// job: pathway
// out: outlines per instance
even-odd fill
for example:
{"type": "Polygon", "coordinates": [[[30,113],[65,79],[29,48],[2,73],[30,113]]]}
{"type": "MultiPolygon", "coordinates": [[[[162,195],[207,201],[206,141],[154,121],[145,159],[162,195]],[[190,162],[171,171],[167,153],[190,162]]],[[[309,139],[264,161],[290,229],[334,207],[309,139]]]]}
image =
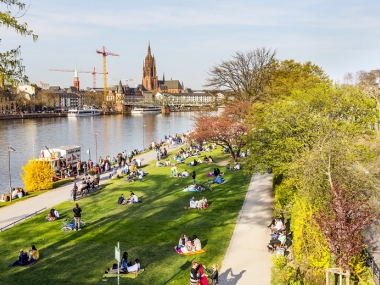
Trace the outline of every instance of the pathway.
{"type": "MultiPolygon", "coordinates": [[[[273,200],[272,179],[271,175],[262,176],[257,174],[252,177],[245,199],[242,209],[240,212],[232,238],[224,260],[220,270],[219,285],[235,285],[270,284],[271,270],[271,255],[267,251],[267,245],[269,238],[269,231],[266,226],[271,221],[273,200]]],[[[72,183],[50,191],[32,198],[18,202],[6,207],[0,208],[0,228],[12,223],[44,208],[49,209],[65,201],[70,200],[70,194],[72,183]]],[[[143,165],[155,160],[155,152],[152,151],[139,156],[143,165]]],[[[100,184],[107,180],[109,173],[101,174],[100,184]]],[[[169,151],[173,151],[181,146],[176,146],[169,151]]]]}
{"type": "Polygon", "coordinates": [[[271,260],[272,255],[268,253],[267,246],[269,239],[269,229],[266,227],[270,222],[272,218],[273,194],[272,187],[272,175],[262,176],[257,174],[252,177],[242,210],[239,215],[235,229],[228,249],[220,271],[219,272],[219,285],[250,285],[255,284],[270,285],[271,269],[272,265],[271,260]]]}

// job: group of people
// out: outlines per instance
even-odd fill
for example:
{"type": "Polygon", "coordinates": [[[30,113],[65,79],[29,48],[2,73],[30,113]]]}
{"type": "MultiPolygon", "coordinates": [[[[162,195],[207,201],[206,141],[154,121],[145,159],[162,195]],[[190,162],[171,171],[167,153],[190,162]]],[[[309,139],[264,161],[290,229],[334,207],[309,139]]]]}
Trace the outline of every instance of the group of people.
{"type": "Polygon", "coordinates": [[[60,215],[59,217],[59,213],[56,209],[52,208],[45,218],[48,221],[56,221],[54,220],[59,219],[60,215]]]}
{"type": "Polygon", "coordinates": [[[200,283],[202,285],[209,285],[208,279],[207,278],[211,279],[211,285],[218,285],[218,268],[217,264],[213,264],[211,269],[206,268],[203,264],[199,263],[195,260],[192,262],[192,266],[190,270],[190,285],[195,285],[200,283]]]}
{"type": "Polygon", "coordinates": [[[281,246],[285,244],[286,240],[286,226],[284,222],[284,217],[282,213],[274,219],[273,218],[271,224],[267,226],[269,227],[271,231],[270,236],[269,249],[273,252],[276,248],[281,246]]]}
{"type": "Polygon", "coordinates": [[[200,241],[196,235],[191,236],[193,237],[188,237],[184,234],[183,233],[180,237],[179,241],[177,246],[174,247],[177,253],[186,253],[198,251],[202,249],[201,241],[200,241]]]}
{"type": "Polygon", "coordinates": [[[121,194],[119,198],[118,199],[117,203],[120,205],[125,205],[131,203],[137,203],[139,202],[138,197],[134,192],[130,191],[130,196],[126,199],[124,198],[124,194],[121,194]]]}
{"type": "Polygon", "coordinates": [[[33,262],[37,261],[39,258],[39,253],[35,246],[36,245],[31,245],[30,250],[26,252],[25,253],[23,249],[20,249],[18,259],[9,265],[10,267],[17,266],[25,266],[32,263],[33,262]]]}
{"type": "MultiPolygon", "coordinates": [[[[136,273],[140,272],[140,263],[139,259],[135,259],[134,262],[135,263],[129,262],[128,261],[128,253],[124,251],[120,264],[119,272],[122,274],[131,273],[136,273]]],[[[114,265],[112,269],[110,268],[104,273],[109,274],[118,273],[117,264],[114,265]]]]}
{"type": "Polygon", "coordinates": [[[6,202],[10,201],[10,196],[13,199],[20,198],[24,197],[26,194],[25,190],[23,188],[19,187],[15,188],[12,188],[12,189],[11,193],[7,195],[3,194],[2,195],[1,200],[2,198],[2,201],[6,202]]]}
{"type": "Polygon", "coordinates": [[[201,197],[203,198],[199,200],[195,200],[195,197],[191,197],[193,198],[190,198],[190,201],[188,209],[207,209],[209,206],[207,199],[205,197],[201,197]]]}

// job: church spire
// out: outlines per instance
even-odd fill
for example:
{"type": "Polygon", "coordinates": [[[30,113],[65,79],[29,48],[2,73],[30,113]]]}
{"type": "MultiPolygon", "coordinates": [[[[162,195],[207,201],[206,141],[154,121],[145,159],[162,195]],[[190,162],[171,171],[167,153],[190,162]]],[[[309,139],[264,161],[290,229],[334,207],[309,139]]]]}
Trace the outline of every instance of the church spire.
{"type": "Polygon", "coordinates": [[[148,43],[148,54],[151,54],[150,41],[148,43]]]}

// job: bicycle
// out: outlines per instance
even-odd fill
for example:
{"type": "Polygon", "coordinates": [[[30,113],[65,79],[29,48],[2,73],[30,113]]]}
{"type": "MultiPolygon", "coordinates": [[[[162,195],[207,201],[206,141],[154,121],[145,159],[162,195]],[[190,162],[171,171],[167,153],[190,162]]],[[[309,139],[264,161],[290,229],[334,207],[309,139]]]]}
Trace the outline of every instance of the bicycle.
{"type": "MultiPolygon", "coordinates": [[[[62,221],[62,226],[61,230],[65,232],[70,231],[72,231],[75,227],[75,223],[74,219],[72,219],[69,221],[66,219],[63,223],[62,221]]],[[[84,227],[86,225],[84,221],[81,220],[80,223],[80,228],[84,227]]]]}

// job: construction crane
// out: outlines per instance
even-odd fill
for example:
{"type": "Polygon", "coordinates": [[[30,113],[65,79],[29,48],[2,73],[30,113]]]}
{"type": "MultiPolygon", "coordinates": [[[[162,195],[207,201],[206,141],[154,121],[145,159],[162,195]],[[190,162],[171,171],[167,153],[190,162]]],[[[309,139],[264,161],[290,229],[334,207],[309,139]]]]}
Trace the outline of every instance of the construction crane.
{"type": "Polygon", "coordinates": [[[113,56],[119,56],[119,54],[111,53],[112,52],[107,52],[106,53],[105,48],[103,45],[101,52],[100,50],[96,50],[96,53],[101,54],[102,54],[103,60],[103,79],[104,97],[104,102],[106,102],[106,98],[107,84],[107,75],[106,60],[106,56],[110,55],[113,56]]]}
{"type": "MultiPolygon", "coordinates": [[[[97,72],[95,68],[95,66],[93,70],[94,71],[80,70],[76,71],[79,73],[91,73],[93,76],[93,88],[96,88],[96,74],[103,74],[103,72],[97,72]]],[[[75,72],[75,70],[69,69],[49,69],[49,71],[53,71],[68,72],[75,72]]]]}

